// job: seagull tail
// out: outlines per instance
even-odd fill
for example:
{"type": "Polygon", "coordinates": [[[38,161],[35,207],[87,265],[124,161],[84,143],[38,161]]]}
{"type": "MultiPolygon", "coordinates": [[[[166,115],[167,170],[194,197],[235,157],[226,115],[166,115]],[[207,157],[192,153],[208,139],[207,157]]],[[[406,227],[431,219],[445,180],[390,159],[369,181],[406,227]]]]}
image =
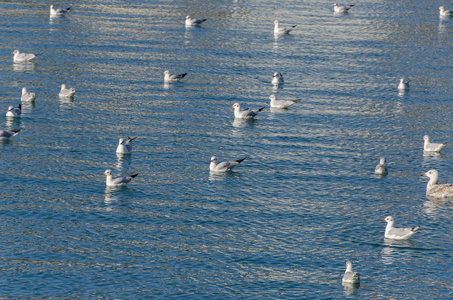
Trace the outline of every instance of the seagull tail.
{"type": "Polygon", "coordinates": [[[72,10],[71,9],[71,7],[65,9],[68,11],[72,10]]]}
{"type": "Polygon", "coordinates": [[[19,110],[21,110],[21,106],[22,107],[20,103],[18,106],[19,110]]]}
{"type": "Polygon", "coordinates": [[[138,137],[132,137],[134,138],[128,137],[127,138],[129,142],[130,142],[137,138],[138,137]]]}
{"type": "Polygon", "coordinates": [[[188,74],[186,73],[182,73],[184,74],[180,74],[181,78],[183,78],[188,74]]]}
{"type": "Polygon", "coordinates": [[[412,232],[417,232],[419,230],[423,230],[419,228],[421,227],[420,226],[416,226],[412,228],[411,229],[412,232]]]}
{"type": "Polygon", "coordinates": [[[19,132],[20,131],[22,130],[20,129],[15,129],[13,130],[12,130],[15,134],[19,132]]]}
{"type": "Polygon", "coordinates": [[[298,99],[292,101],[295,103],[296,103],[302,100],[302,98],[298,99]]]}
{"type": "Polygon", "coordinates": [[[294,25],[294,26],[291,27],[294,28],[298,25],[294,25]]]}
{"type": "Polygon", "coordinates": [[[130,177],[134,178],[140,173],[135,173],[137,174],[133,174],[128,177],[130,177]]]}
{"type": "Polygon", "coordinates": [[[259,112],[263,110],[265,107],[261,107],[263,108],[258,109],[259,112]]]}
{"type": "Polygon", "coordinates": [[[245,157],[237,160],[235,160],[235,162],[240,163],[247,158],[245,157]]]}

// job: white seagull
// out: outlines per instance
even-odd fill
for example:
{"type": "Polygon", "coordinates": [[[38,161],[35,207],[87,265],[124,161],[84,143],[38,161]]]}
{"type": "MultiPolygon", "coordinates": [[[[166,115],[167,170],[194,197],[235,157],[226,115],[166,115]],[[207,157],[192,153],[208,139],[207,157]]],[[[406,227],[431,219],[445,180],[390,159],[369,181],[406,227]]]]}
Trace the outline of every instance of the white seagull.
{"type": "Polygon", "coordinates": [[[130,175],[130,176],[123,177],[119,177],[113,178],[112,171],[109,169],[106,170],[106,171],[101,174],[106,175],[106,185],[109,186],[124,186],[128,183],[134,178],[138,175],[138,173],[130,175]]]}
{"type": "Polygon", "coordinates": [[[453,197],[453,184],[438,184],[439,176],[439,174],[437,170],[433,169],[419,175],[422,176],[427,177],[430,179],[427,185],[426,192],[426,196],[429,196],[439,198],[449,198],[453,197]]]}
{"type": "Polygon", "coordinates": [[[27,91],[26,87],[23,87],[22,90],[21,101],[27,102],[30,101],[34,101],[36,96],[35,93],[29,92],[27,91]]]}
{"type": "Polygon", "coordinates": [[[423,137],[424,143],[424,151],[431,152],[439,152],[449,143],[431,143],[428,135],[426,135],[423,137]]]}
{"type": "Polygon", "coordinates": [[[300,101],[302,99],[290,100],[276,100],[276,98],[274,94],[273,94],[269,96],[270,102],[270,107],[276,108],[280,108],[284,109],[300,101]]]}
{"type": "Polygon", "coordinates": [[[199,26],[208,19],[201,19],[191,18],[188,14],[185,19],[185,26],[189,27],[192,26],[199,26]]]}
{"type": "Polygon", "coordinates": [[[272,79],[272,84],[277,85],[282,84],[284,83],[284,79],[282,73],[278,72],[275,72],[272,79]]]}
{"type": "Polygon", "coordinates": [[[171,73],[167,70],[162,74],[166,75],[164,77],[164,81],[167,82],[178,82],[182,79],[187,75],[187,73],[177,74],[169,74],[171,73]]]}
{"type": "Polygon", "coordinates": [[[334,6],[334,12],[339,13],[347,13],[354,5],[339,6],[337,3],[334,3],[333,8],[334,6]]]}
{"type": "Polygon", "coordinates": [[[65,14],[70,11],[71,8],[70,7],[65,9],[61,8],[55,8],[54,5],[50,5],[50,15],[53,16],[60,16],[65,14]]]}
{"type": "Polygon", "coordinates": [[[133,138],[127,137],[127,140],[126,140],[122,138],[119,139],[119,143],[116,150],[116,153],[129,154],[132,152],[132,141],[137,138],[135,137],[133,138]]]}
{"type": "Polygon", "coordinates": [[[232,169],[244,160],[245,160],[246,157],[237,160],[231,161],[226,161],[218,163],[218,161],[216,157],[214,156],[212,156],[210,162],[210,171],[221,172],[226,172],[231,170],[232,169]]]}
{"type": "Polygon", "coordinates": [[[17,63],[27,62],[33,59],[39,55],[40,54],[24,53],[20,53],[20,51],[16,49],[11,53],[14,54],[13,59],[14,62],[17,63]]]}
{"type": "Polygon", "coordinates": [[[278,20],[274,20],[273,23],[275,24],[274,27],[274,33],[277,34],[287,34],[294,29],[297,25],[295,25],[291,27],[279,27],[279,22],[278,20]]]}
{"type": "Polygon", "coordinates": [[[451,16],[453,15],[453,11],[451,10],[447,10],[443,8],[445,7],[441,6],[437,9],[439,10],[439,15],[442,17],[451,16]]]}
{"type": "Polygon", "coordinates": [[[14,136],[18,134],[18,132],[22,129],[17,129],[13,130],[0,130],[0,139],[7,139],[14,136]]]}
{"type": "Polygon", "coordinates": [[[234,103],[231,107],[235,108],[234,109],[234,114],[235,118],[244,119],[249,119],[255,117],[258,113],[264,109],[264,107],[261,108],[257,110],[252,110],[248,108],[243,110],[241,110],[241,107],[239,103],[234,103]]]}
{"type": "Polygon", "coordinates": [[[406,90],[410,88],[409,81],[410,83],[410,80],[406,80],[403,78],[401,78],[399,83],[398,88],[400,90],[406,90]]]}
{"type": "Polygon", "coordinates": [[[394,225],[394,221],[392,216],[387,216],[386,218],[381,220],[382,221],[386,221],[387,225],[385,231],[385,238],[393,239],[398,240],[403,240],[408,239],[413,235],[419,230],[420,226],[416,226],[411,228],[396,228],[392,225],[394,225]]]}
{"type": "Polygon", "coordinates": [[[21,104],[19,104],[18,107],[11,106],[10,105],[6,114],[6,116],[11,117],[17,117],[21,115],[21,104]]]}
{"type": "Polygon", "coordinates": [[[59,93],[59,97],[71,97],[75,94],[76,90],[73,88],[67,88],[65,84],[61,84],[60,87],[61,89],[59,93]]]}
{"type": "Polygon", "coordinates": [[[380,157],[380,161],[379,164],[376,165],[374,173],[377,174],[381,175],[386,174],[388,173],[388,169],[386,165],[385,164],[386,160],[385,157],[380,157]]]}
{"type": "Polygon", "coordinates": [[[346,265],[346,270],[343,276],[342,281],[343,283],[358,284],[360,283],[360,277],[359,273],[353,271],[352,268],[352,262],[351,260],[347,260],[346,265]]]}

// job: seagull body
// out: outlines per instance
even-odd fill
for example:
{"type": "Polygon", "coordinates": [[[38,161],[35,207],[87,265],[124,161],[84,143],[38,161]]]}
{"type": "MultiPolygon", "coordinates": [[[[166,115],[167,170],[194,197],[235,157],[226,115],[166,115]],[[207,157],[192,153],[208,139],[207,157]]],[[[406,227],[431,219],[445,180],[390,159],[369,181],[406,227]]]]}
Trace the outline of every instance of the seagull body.
{"type": "Polygon", "coordinates": [[[381,175],[386,174],[388,173],[388,169],[384,162],[386,162],[385,157],[381,157],[380,160],[379,164],[375,167],[375,169],[374,173],[377,174],[381,175]]]}
{"type": "Polygon", "coordinates": [[[213,156],[210,161],[210,171],[219,172],[226,172],[231,170],[232,169],[244,160],[245,160],[246,157],[244,157],[244,158],[232,161],[226,161],[218,163],[217,157],[213,156]]]}
{"type": "Polygon", "coordinates": [[[21,101],[28,102],[26,101],[31,101],[35,100],[35,93],[29,92],[27,91],[26,87],[23,87],[22,90],[21,101]]]}
{"type": "Polygon", "coordinates": [[[17,63],[27,62],[33,59],[39,55],[40,54],[24,53],[20,53],[20,51],[16,49],[11,53],[14,54],[13,59],[14,62],[17,63]]]}
{"type": "Polygon", "coordinates": [[[419,175],[422,176],[427,177],[430,179],[427,185],[426,192],[426,196],[429,196],[439,198],[449,198],[453,197],[453,184],[438,184],[439,176],[439,174],[437,170],[433,169],[419,175]]]}
{"type": "Polygon", "coordinates": [[[334,8],[334,12],[339,13],[347,13],[354,5],[339,6],[336,2],[333,6],[334,8]]]}
{"type": "Polygon", "coordinates": [[[11,117],[17,117],[21,115],[21,104],[19,104],[18,107],[11,106],[10,105],[6,114],[6,116],[11,117]]]}
{"type": "Polygon", "coordinates": [[[270,102],[270,107],[276,108],[280,108],[284,109],[300,101],[302,99],[290,100],[276,100],[275,94],[274,96],[273,94],[269,96],[270,102]]]}
{"type": "Polygon", "coordinates": [[[59,96],[62,97],[71,97],[75,94],[76,90],[73,88],[67,88],[65,84],[61,84],[60,89],[61,87],[60,93],[59,91],[59,96]]]}
{"type": "Polygon", "coordinates": [[[192,26],[199,26],[208,19],[201,19],[191,18],[190,16],[186,16],[185,21],[185,26],[189,27],[192,26]]]}
{"type": "Polygon", "coordinates": [[[342,282],[345,283],[349,283],[356,284],[360,283],[360,277],[359,273],[353,271],[352,268],[352,262],[351,260],[347,260],[346,265],[346,270],[342,279],[342,282]]]}
{"type": "Polygon", "coordinates": [[[438,10],[439,10],[439,12],[440,16],[444,17],[447,16],[451,16],[453,15],[453,11],[451,10],[445,10],[443,6],[440,6],[438,10]]]}
{"type": "Polygon", "coordinates": [[[118,177],[114,178],[110,169],[108,169],[103,173],[101,174],[106,175],[106,185],[109,186],[124,186],[128,183],[134,178],[138,175],[138,173],[130,175],[131,176],[122,177],[118,177]]]}
{"type": "Polygon", "coordinates": [[[272,84],[277,85],[282,84],[284,83],[284,79],[282,73],[279,72],[275,72],[273,76],[272,83],[272,84]]]}
{"type": "Polygon", "coordinates": [[[249,119],[255,117],[258,113],[264,109],[264,107],[261,108],[257,110],[252,110],[248,108],[243,110],[241,110],[241,107],[239,103],[234,103],[231,107],[235,108],[234,109],[234,114],[235,118],[244,119],[249,119]]]}
{"type": "Polygon", "coordinates": [[[182,79],[187,75],[187,73],[177,74],[169,74],[171,73],[167,70],[163,73],[164,75],[164,81],[167,82],[178,82],[182,79]]]}
{"type": "Polygon", "coordinates": [[[385,238],[388,238],[398,240],[403,240],[408,239],[413,235],[419,230],[420,226],[416,226],[411,228],[396,228],[392,225],[394,225],[394,221],[392,216],[387,216],[386,218],[381,220],[382,221],[386,221],[387,225],[385,231],[385,238]]]}
{"type": "Polygon", "coordinates": [[[398,88],[400,90],[405,90],[409,89],[410,86],[409,83],[411,81],[407,80],[403,79],[405,78],[401,78],[399,83],[398,88]]]}
{"type": "Polygon", "coordinates": [[[279,27],[279,22],[278,20],[274,20],[273,23],[275,24],[274,27],[274,33],[277,34],[287,34],[294,29],[297,25],[295,25],[291,27],[279,27]]]}
{"type": "Polygon", "coordinates": [[[429,137],[430,136],[426,135],[423,137],[424,143],[424,151],[431,152],[439,152],[449,143],[432,143],[429,141],[429,137]]]}
{"type": "Polygon", "coordinates": [[[122,138],[119,139],[119,143],[116,150],[116,153],[129,154],[132,152],[132,141],[137,137],[132,138],[128,137],[127,140],[126,140],[122,138]]]}
{"type": "Polygon", "coordinates": [[[0,139],[7,139],[14,136],[18,134],[18,132],[22,129],[17,129],[13,130],[0,130],[0,139]]]}
{"type": "Polygon", "coordinates": [[[61,8],[55,8],[54,5],[51,5],[50,8],[50,15],[53,16],[60,16],[65,14],[70,11],[71,8],[70,7],[65,9],[61,8]]]}

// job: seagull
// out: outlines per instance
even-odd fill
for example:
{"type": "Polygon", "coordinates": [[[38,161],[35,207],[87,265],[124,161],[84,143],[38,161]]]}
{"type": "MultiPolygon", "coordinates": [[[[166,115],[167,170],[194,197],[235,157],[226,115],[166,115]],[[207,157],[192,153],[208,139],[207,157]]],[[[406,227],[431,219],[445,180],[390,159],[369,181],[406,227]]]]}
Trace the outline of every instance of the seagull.
{"type": "Polygon", "coordinates": [[[69,12],[71,8],[70,7],[65,9],[59,8],[54,8],[54,5],[51,5],[50,8],[50,15],[53,16],[59,16],[64,15],[68,12],[69,12]]]}
{"type": "Polygon", "coordinates": [[[27,62],[33,59],[39,55],[41,54],[24,53],[20,53],[20,51],[16,49],[11,53],[14,54],[13,59],[14,62],[16,63],[27,62]]]}
{"type": "Polygon", "coordinates": [[[21,115],[21,104],[19,104],[18,107],[11,106],[10,105],[6,114],[6,116],[11,117],[17,117],[21,115]]]}
{"type": "Polygon", "coordinates": [[[342,282],[345,283],[351,283],[356,284],[360,283],[360,277],[359,273],[353,271],[352,268],[352,262],[351,260],[347,260],[346,265],[346,270],[342,279],[342,282]]]}
{"type": "Polygon", "coordinates": [[[347,13],[354,5],[339,6],[336,2],[333,6],[334,8],[334,12],[339,13],[347,13]]]}
{"type": "Polygon", "coordinates": [[[398,240],[403,240],[408,239],[417,232],[420,228],[420,226],[416,226],[411,228],[397,228],[393,227],[394,223],[393,217],[391,216],[387,216],[386,218],[381,220],[382,221],[386,221],[387,225],[385,231],[385,238],[393,239],[398,240]]]}
{"type": "Polygon", "coordinates": [[[451,10],[445,10],[443,6],[440,6],[438,10],[439,10],[439,13],[441,17],[450,16],[452,16],[453,15],[453,11],[451,10]]]}
{"type": "Polygon", "coordinates": [[[270,107],[276,108],[280,108],[284,109],[300,101],[302,99],[290,100],[276,100],[276,98],[274,94],[273,94],[269,96],[270,102],[270,107]]]}
{"type": "Polygon", "coordinates": [[[419,175],[422,176],[430,178],[430,179],[427,185],[426,192],[426,196],[429,196],[439,198],[448,198],[453,197],[453,184],[438,184],[439,176],[439,174],[437,170],[433,169],[419,175]]]}
{"type": "Polygon", "coordinates": [[[439,152],[449,143],[430,143],[428,134],[423,137],[424,143],[424,151],[431,152],[439,152]]]}
{"type": "Polygon", "coordinates": [[[277,34],[287,34],[297,26],[298,25],[295,25],[291,27],[284,27],[280,28],[279,26],[279,22],[278,20],[274,20],[273,23],[275,24],[274,29],[274,33],[277,34]]]}
{"type": "Polygon", "coordinates": [[[240,163],[244,160],[247,158],[245,157],[237,160],[231,161],[226,161],[218,163],[218,161],[216,157],[214,156],[212,156],[210,162],[210,171],[221,172],[226,172],[231,170],[240,163]]]}
{"type": "Polygon", "coordinates": [[[0,130],[0,139],[7,139],[14,136],[18,134],[18,132],[22,129],[17,129],[13,130],[0,130]]]}
{"type": "Polygon", "coordinates": [[[126,140],[122,138],[119,139],[119,143],[117,149],[116,148],[116,153],[129,154],[132,152],[132,141],[137,138],[135,137],[133,138],[127,137],[127,140],[126,140]]]}
{"type": "Polygon", "coordinates": [[[401,78],[399,83],[398,88],[400,90],[404,90],[409,89],[410,85],[409,84],[410,80],[406,80],[403,78],[401,78]]]}
{"type": "Polygon", "coordinates": [[[23,87],[22,90],[21,101],[27,102],[28,101],[34,101],[35,99],[35,93],[29,92],[27,91],[26,87],[23,87]]]}
{"type": "Polygon", "coordinates": [[[275,72],[273,76],[272,83],[272,84],[277,85],[282,84],[284,83],[284,79],[282,73],[279,72],[275,72]]]}
{"type": "Polygon", "coordinates": [[[106,185],[109,186],[124,186],[134,178],[138,175],[138,173],[130,175],[130,176],[123,177],[119,177],[113,178],[112,173],[113,172],[109,169],[106,170],[106,171],[101,174],[106,175],[106,185]]]}
{"type": "Polygon", "coordinates": [[[249,108],[242,110],[240,104],[236,103],[234,103],[231,107],[235,108],[234,109],[234,114],[235,118],[249,119],[255,117],[258,113],[264,109],[264,107],[261,108],[257,110],[250,110],[249,108]]]}
{"type": "Polygon", "coordinates": [[[171,73],[167,70],[162,74],[166,75],[164,77],[164,81],[167,82],[178,82],[182,79],[187,75],[187,73],[179,74],[169,74],[171,73]]]}
{"type": "Polygon", "coordinates": [[[72,97],[75,93],[76,90],[73,88],[67,88],[65,84],[61,84],[60,87],[61,89],[59,93],[59,97],[72,97]]]}
{"type": "Polygon", "coordinates": [[[374,173],[377,174],[381,175],[386,174],[388,173],[388,169],[386,165],[385,164],[386,160],[385,157],[380,157],[380,161],[378,165],[375,168],[375,169],[374,173]]]}
{"type": "Polygon", "coordinates": [[[208,19],[201,19],[191,18],[188,14],[185,19],[185,26],[187,27],[194,26],[198,26],[200,25],[208,19]]]}

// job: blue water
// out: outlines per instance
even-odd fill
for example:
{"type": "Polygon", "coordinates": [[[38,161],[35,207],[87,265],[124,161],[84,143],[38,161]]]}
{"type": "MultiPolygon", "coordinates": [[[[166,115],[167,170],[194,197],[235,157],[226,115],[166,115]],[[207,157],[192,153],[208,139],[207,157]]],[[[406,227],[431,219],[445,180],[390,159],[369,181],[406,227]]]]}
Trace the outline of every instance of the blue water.
{"type": "Polygon", "coordinates": [[[0,110],[19,103],[22,86],[37,94],[34,105],[23,104],[23,115],[18,121],[0,117],[2,128],[23,128],[17,136],[0,144],[1,247],[0,268],[0,297],[36,299],[150,298],[155,299],[290,299],[311,298],[416,299],[451,298],[453,294],[453,241],[452,200],[429,199],[424,195],[427,181],[418,175],[432,168],[439,170],[442,182],[453,182],[451,145],[439,156],[423,156],[422,137],[428,133],[433,141],[453,143],[452,74],[453,19],[439,20],[436,1],[360,1],[347,15],[335,16],[330,1],[224,1],[81,1],[77,1],[67,17],[49,19],[49,2],[35,1],[0,2],[0,110]],[[379,221],[391,214],[400,228],[419,225],[424,229],[407,241],[388,241],[383,238],[385,223],[379,221]],[[248,157],[230,174],[209,174],[209,161],[212,154],[224,160],[248,157]],[[126,188],[106,188],[102,172],[109,168],[117,174],[140,173],[126,188]],[[354,269],[361,273],[362,283],[358,290],[345,289],[340,283],[347,259],[354,260],[354,269]],[[234,121],[231,105],[236,102],[252,108],[266,107],[253,122],[234,121]],[[118,156],[114,153],[119,138],[137,135],[132,156],[118,156]],[[269,109],[268,97],[273,92],[280,99],[304,99],[287,110],[269,109]],[[13,64],[11,51],[42,53],[32,64],[13,64]],[[168,69],[173,73],[188,72],[184,82],[164,85],[162,72],[168,69]],[[298,25],[290,35],[274,37],[272,20],[279,19],[283,26],[298,25]],[[78,90],[72,102],[59,99],[57,93],[62,82],[78,90]],[[381,154],[386,156],[390,173],[383,178],[372,174],[381,154]],[[208,18],[201,28],[184,28],[185,15],[208,18]],[[276,91],[270,82],[274,71],[284,73],[286,84],[276,91]],[[411,79],[411,89],[400,95],[396,87],[401,76],[411,79]]]}

